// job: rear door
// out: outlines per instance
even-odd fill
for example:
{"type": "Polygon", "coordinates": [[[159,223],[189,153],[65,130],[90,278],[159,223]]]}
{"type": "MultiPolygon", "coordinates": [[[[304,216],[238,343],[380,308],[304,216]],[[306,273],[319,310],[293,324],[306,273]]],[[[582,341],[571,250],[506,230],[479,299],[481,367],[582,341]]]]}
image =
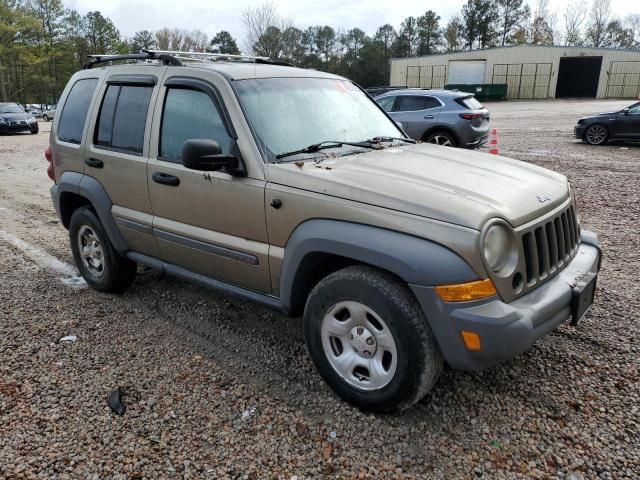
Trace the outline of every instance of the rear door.
{"type": "Polygon", "coordinates": [[[424,95],[398,95],[395,102],[391,115],[394,120],[401,122],[406,133],[412,138],[419,140],[427,129],[432,125],[436,123],[443,106],[442,102],[435,97],[424,95]]]}
{"type": "Polygon", "coordinates": [[[125,75],[117,68],[111,68],[99,93],[99,97],[89,130],[85,155],[85,174],[95,178],[105,187],[113,203],[112,212],[119,228],[132,250],[152,256],[158,256],[158,249],[152,234],[152,213],[147,183],[147,166],[149,151],[149,139],[153,110],[162,77],[167,67],[127,67],[125,75]]]}

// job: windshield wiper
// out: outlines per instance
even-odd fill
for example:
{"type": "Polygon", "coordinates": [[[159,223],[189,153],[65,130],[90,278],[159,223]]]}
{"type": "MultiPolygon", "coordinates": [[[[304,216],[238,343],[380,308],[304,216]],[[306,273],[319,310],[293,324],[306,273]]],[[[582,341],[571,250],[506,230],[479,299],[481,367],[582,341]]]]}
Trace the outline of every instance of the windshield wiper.
{"type": "Polygon", "coordinates": [[[372,143],[376,143],[398,141],[402,141],[406,143],[410,143],[413,144],[417,143],[415,140],[407,138],[401,137],[379,136],[365,141],[365,142],[372,143]]]}
{"type": "Polygon", "coordinates": [[[324,149],[333,148],[338,148],[344,145],[375,149],[381,148],[378,146],[379,142],[366,141],[362,142],[327,141],[322,142],[310,145],[301,149],[283,153],[276,155],[276,159],[280,159],[299,154],[317,152],[324,149]]]}

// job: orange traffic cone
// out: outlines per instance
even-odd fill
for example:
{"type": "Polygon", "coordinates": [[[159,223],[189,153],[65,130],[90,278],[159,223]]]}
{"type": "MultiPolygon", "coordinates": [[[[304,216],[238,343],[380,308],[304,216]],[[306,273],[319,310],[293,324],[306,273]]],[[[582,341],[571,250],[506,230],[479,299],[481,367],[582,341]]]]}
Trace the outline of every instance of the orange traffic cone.
{"type": "Polygon", "coordinates": [[[490,132],[489,139],[489,153],[492,154],[499,155],[498,138],[497,129],[493,128],[492,128],[490,132]]]}

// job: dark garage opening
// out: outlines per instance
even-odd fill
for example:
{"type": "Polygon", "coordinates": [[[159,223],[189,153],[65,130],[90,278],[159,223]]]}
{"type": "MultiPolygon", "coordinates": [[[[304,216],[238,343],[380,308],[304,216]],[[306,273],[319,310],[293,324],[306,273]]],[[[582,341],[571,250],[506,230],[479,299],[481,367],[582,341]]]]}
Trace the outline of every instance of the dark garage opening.
{"type": "Polygon", "coordinates": [[[564,57],[560,59],[556,92],[556,98],[596,98],[602,61],[602,57],[564,57]]]}

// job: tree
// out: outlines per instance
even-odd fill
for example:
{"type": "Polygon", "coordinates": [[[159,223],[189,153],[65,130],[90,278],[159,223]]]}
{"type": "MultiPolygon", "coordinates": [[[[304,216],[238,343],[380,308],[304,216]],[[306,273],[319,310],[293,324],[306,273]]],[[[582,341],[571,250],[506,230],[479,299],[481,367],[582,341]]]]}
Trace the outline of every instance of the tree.
{"type": "Polygon", "coordinates": [[[358,28],[353,28],[341,37],[341,41],[347,50],[345,60],[350,67],[351,73],[351,78],[355,79],[358,67],[359,55],[360,51],[364,44],[366,37],[367,39],[365,32],[358,28]]]}
{"type": "Polygon", "coordinates": [[[583,3],[578,0],[574,0],[567,5],[564,12],[564,25],[565,29],[564,38],[564,44],[568,46],[579,46],[583,44],[582,28],[587,16],[583,3]]]}
{"type": "Polygon", "coordinates": [[[637,48],[640,49],[640,14],[629,14],[624,19],[624,24],[632,33],[634,41],[633,44],[633,48],[637,48]]]}
{"type": "Polygon", "coordinates": [[[463,37],[468,49],[472,49],[476,46],[481,49],[493,46],[497,34],[494,27],[498,16],[498,12],[496,4],[491,0],[468,0],[464,6],[462,11],[463,29],[463,37]]]}
{"type": "Polygon", "coordinates": [[[153,33],[147,30],[136,31],[131,41],[130,39],[129,46],[130,52],[137,53],[143,50],[147,50],[154,49],[156,44],[155,39],[153,33]]]}
{"type": "Polygon", "coordinates": [[[601,45],[610,48],[629,49],[634,48],[634,34],[633,30],[629,28],[625,28],[619,20],[611,20],[608,24],[605,30],[603,44],[601,45]]]}
{"type": "Polygon", "coordinates": [[[291,21],[279,15],[274,4],[268,1],[260,6],[253,8],[248,8],[242,13],[242,18],[245,28],[246,36],[245,41],[247,50],[251,51],[255,54],[260,55],[260,52],[271,51],[275,48],[276,40],[274,35],[277,31],[279,36],[284,30],[293,25],[291,21]],[[263,41],[268,44],[262,44],[263,41]]]}
{"type": "Polygon", "coordinates": [[[442,43],[442,32],[439,25],[440,17],[436,13],[429,9],[425,14],[418,18],[417,22],[418,32],[418,40],[417,55],[430,55],[436,52],[442,43]]]}
{"type": "Polygon", "coordinates": [[[304,32],[296,27],[291,26],[282,31],[282,58],[296,65],[303,65],[305,58],[305,48],[303,40],[304,38],[304,32]]]}
{"type": "Polygon", "coordinates": [[[418,45],[418,27],[416,17],[411,16],[404,19],[402,23],[394,45],[394,51],[396,56],[401,57],[408,57],[414,55],[418,45]]]}
{"type": "Polygon", "coordinates": [[[222,30],[215,35],[211,40],[209,44],[209,49],[212,53],[216,53],[234,55],[240,55],[240,51],[234,38],[228,31],[222,30]]]}
{"type": "Polygon", "coordinates": [[[324,59],[324,67],[328,72],[329,61],[334,51],[337,41],[337,36],[335,30],[329,26],[325,26],[316,28],[314,39],[314,45],[318,52],[324,59]]]}
{"type": "Polygon", "coordinates": [[[391,48],[397,36],[395,29],[390,24],[386,24],[378,28],[374,37],[374,40],[378,42],[382,50],[382,58],[384,75],[383,80],[384,84],[388,84],[390,75],[389,68],[389,62],[391,55],[391,48]]]}
{"type": "Polygon", "coordinates": [[[604,46],[607,26],[611,15],[611,9],[610,0],[593,0],[590,17],[591,21],[587,29],[586,35],[587,43],[593,47],[600,47],[604,46]]]}
{"type": "Polygon", "coordinates": [[[461,50],[464,41],[462,37],[463,29],[462,21],[459,16],[453,16],[449,21],[444,31],[443,38],[444,38],[445,46],[447,52],[455,52],[461,50]]]}
{"type": "Polygon", "coordinates": [[[98,11],[93,11],[86,14],[83,18],[84,28],[89,54],[109,54],[118,53],[122,48],[122,44],[119,32],[111,20],[105,17],[98,11]]]}
{"type": "Polygon", "coordinates": [[[532,24],[531,31],[531,43],[535,45],[554,45],[554,39],[553,30],[544,18],[538,15],[534,20],[532,24]]]}
{"type": "Polygon", "coordinates": [[[531,13],[528,4],[523,4],[523,0],[496,0],[497,8],[497,17],[498,33],[500,40],[500,45],[504,46],[510,43],[518,43],[514,39],[516,33],[521,31],[525,22],[529,19],[531,13]]]}

